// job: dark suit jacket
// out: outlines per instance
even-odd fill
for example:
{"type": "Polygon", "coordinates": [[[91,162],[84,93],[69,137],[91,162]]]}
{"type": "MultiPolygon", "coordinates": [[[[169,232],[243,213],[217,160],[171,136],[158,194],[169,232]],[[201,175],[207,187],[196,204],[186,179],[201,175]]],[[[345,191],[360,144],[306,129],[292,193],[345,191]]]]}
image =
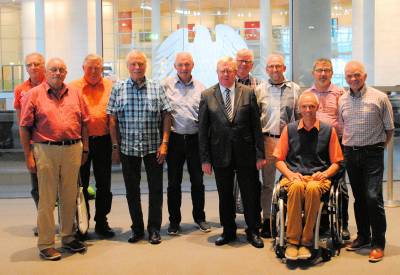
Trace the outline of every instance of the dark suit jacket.
{"type": "Polygon", "coordinates": [[[236,166],[256,166],[256,159],[264,159],[264,155],[263,136],[261,131],[259,110],[253,89],[236,82],[233,114],[233,118],[232,122],[229,121],[220,89],[218,84],[202,92],[199,110],[199,139],[200,157],[202,163],[210,163],[215,167],[224,167],[228,166],[232,163],[236,166]]]}

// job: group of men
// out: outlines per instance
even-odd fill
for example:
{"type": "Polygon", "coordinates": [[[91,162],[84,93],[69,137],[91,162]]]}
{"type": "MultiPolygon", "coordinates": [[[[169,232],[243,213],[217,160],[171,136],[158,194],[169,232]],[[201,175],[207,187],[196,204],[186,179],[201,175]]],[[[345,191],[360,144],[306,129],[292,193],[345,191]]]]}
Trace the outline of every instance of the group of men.
{"type": "MultiPolygon", "coordinates": [[[[208,232],[212,229],[206,220],[203,177],[203,173],[211,175],[214,170],[219,199],[219,212],[223,232],[214,243],[219,246],[236,240],[235,207],[233,185],[236,176],[243,202],[247,241],[259,249],[264,246],[262,238],[271,237],[270,214],[272,194],[277,168],[282,174],[281,185],[288,190],[287,258],[292,260],[309,258],[320,197],[331,185],[330,178],[342,168],[344,159],[355,199],[355,214],[357,225],[357,238],[348,246],[348,250],[357,250],[371,244],[370,262],[383,259],[386,224],[382,197],[383,151],[393,132],[393,116],[390,103],[386,95],[366,85],[366,73],[363,65],[355,60],[345,66],[345,76],[351,90],[345,91],[331,83],[333,72],[332,63],[327,59],[316,59],[313,68],[314,85],[302,94],[298,85],[286,79],[284,58],[276,53],[268,56],[265,68],[270,80],[262,82],[251,75],[254,60],[253,53],[247,49],[237,51],[236,58],[222,57],[217,64],[218,83],[207,89],[191,75],[194,62],[189,52],[177,53],[174,66],[177,74],[160,82],[146,78],[147,59],[144,53],[134,50],[128,53],[126,60],[129,77],[114,84],[102,77],[102,58],[96,55],[88,55],[83,62],[84,77],[69,84],[64,83],[67,71],[64,61],[57,58],[50,59],[45,66],[43,57],[36,53],[26,56],[26,69],[31,78],[16,88],[15,105],[20,122],[20,133],[27,165],[32,177],[32,195],[38,208],[38,248],[43,259],[58,260],[62,256],[54,246],[54,223],[53,210],[57,197],[60,210],[62,245],[74,252],[86,250],[85,244],[76,238],[74,224],[79,173],[88,199],[87,190],[92,162],[97,189],[95,205],[95,232],[102,237],[111,238],[116,233],[108,226],[107,215],[111,209],[111,163],[121,163],[131,221],[132,234],[128,241],[134,243],[143,239],[145,234],[140,195],[141,163],[143,159],[149,188],[148,239],[151,244],[159,244],[163,197],[163,164],[165,159],[168,167],[168,203],[169,219],[168,234],[175,235],[181,231],[181,185],[185,161],[190,178],[194,221],[201,231],[208,232]],[[263,171],[261,184],[258,170],[263,171]],[[304,223],[301,213],[304,209],[304,223]]],[[[343,207],[343,239],[349,240],[347,207],[348,198],[346,189],[343,207]]]]}

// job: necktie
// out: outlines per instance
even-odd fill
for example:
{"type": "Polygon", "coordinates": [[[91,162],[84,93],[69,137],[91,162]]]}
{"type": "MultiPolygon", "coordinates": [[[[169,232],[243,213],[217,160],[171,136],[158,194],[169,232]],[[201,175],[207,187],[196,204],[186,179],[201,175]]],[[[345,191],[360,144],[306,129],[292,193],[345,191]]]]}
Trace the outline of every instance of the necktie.
{"type": "Polygon", "coordinates": [[[233,116],[231,100],[230,94],[230,90],[228,89],[226,89],[225,92],[225,106],[228,117],[231,122],[232,120],[232,116],[233,116]]]}

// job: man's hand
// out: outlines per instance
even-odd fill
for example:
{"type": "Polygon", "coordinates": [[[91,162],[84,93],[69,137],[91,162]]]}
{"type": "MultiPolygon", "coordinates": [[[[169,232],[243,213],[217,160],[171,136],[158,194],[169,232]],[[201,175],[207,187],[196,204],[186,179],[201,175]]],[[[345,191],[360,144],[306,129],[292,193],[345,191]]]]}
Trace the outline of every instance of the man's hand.
{"type": "Polygon", "coordinates": [[[202,166],[202,170],[205,174],[210,175],[212,174],[212,167],[210,163],[203,163],[202,166]]]}
{"type": "Polygon", "coordinates": [[[260,159],[262,160],[257,160],[256,165],[257,170],[259,170],[263,168],[267,163],[267,160],[265,159],[260,159]]]}
{"type": "Polygon", "coordinates": [[[157,151],[157,162],[160,164],[162,164],[164,161],[167,154],[168,148],[168,147],[167,143],[162,142],[157,151]]]}
{"type": "Polygon", "coordinates": [[[313,180],[320,181],[327,179],[327,174],[325,172],[321,172],[319,171],[315,173],[312,176],[313,180]]]}
{"type": "Polygon", "coordinates": [[[86,151],[83,151],[82,153],[81,162],[81,166],[83,166],[86,162],[88,158],[88,153],[90,152],[86,151]]]}
{"type": "Polygon", "coordinates": [[[119,164],[120,162],[120,151],[119,147],[114,149],[112,149],[112,163],[115,164],[119,164]]]}
{"type": "Polygon", "coordinates": [[[31,150],[29,154],[26,158],[26,166],[30,173],[35,173],[37,172],[35,160],[33,154],[31,150]]]}
{"type": "Polygon", "coordinates": [[[299,180],[303,181],[303,175],[301,173],[297,173],[291,172],[288,178],[290,181],[299,180]]]}

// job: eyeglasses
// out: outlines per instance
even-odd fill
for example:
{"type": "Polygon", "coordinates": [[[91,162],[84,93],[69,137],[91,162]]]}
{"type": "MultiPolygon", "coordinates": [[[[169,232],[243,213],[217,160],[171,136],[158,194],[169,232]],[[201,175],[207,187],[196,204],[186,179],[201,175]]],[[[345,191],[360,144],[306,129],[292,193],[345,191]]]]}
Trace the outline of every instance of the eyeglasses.
{"type": "Polygon", "coordinates": [[[235,70],[229,69],[226,69],[222,70],[218,70],[218,73],[223,74],[231,74],[237,72],[235,70]]]}
{"type": "Polygon", "coordinates": [[[355,73],[353,74],[347,74],[344,76],[348,79],[352,79],[353,77],[357,79],[361,78],[363,75],[364,74],[359,73],[355,73]]]}
{"type": "Polygon", "coordinates": [[[37,62],[34,62],[30,63],[24,65],[28,68],[34,67],[38,67],[44,64],[42,63],[37,62]]]}
{"type": "Polygon", "coordinates": [[[283,65],[281,64],[270,64],[272,65],[267,65],[267,68],[270,69],[275,69],[273,68],[278,69],[284,68],[283,67],[283,65]]]}
{"type": "Polygon", "coordinates": [[[86,66],[85,68],[86,70],[98,72],[103,70],[103,67],[101,66],[86,66]]]}
{"type": "Polygon", "coordinates": [[[65,68],[52,67],[48,69],[51,73],[55,73],[60,72],[58,73],[63,74],[67,72],[65,68]]]}
{"type": "Polygon", "coordinates": [[[140,68],[144,67],[145,63],[138,62],[134,62],[132,63],[128,63],[128,66],[135,67],[139,67],[140,68]]]}
{"type": "Polygon", "coordinates": [[[180,68],[185,67],[189,67],[193,64],[189,63],[177,63],[176,66],[180,68]]]}
{"type": "Polygon", "coordinates": [[[314,71],[320,74],[324,72],[327,73],[331,73],[332,71],[332,69],[328,68],[317,68],[319,69],[315,69],[314,71]]]}
{"type": "Polygon", "coordinates": [[[254,62],[250,60],[237,60],[236,59],[237,63],[242,64],[249,65],[247,64],[251,64],[254,62]]]}

